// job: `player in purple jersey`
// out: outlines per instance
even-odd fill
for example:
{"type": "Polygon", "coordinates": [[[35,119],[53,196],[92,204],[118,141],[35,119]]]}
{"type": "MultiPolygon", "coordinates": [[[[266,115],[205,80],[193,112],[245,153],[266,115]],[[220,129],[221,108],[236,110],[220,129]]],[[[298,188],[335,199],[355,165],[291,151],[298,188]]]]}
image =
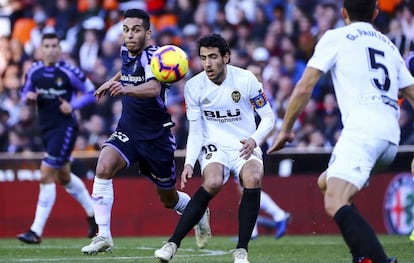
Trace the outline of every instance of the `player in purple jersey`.
{"type": "MultiPolygon", "coordinates": [[[[145,11],[137,9],[131,9],[126,11],[124,15],[123,28],[124,43],[121,47],[122,69],[111,79],[102,85],[95,93],[97,99],[107,93],[112,96],[122,96],[122,113],[116,129],[102,147],[97,164],[92,196],[96,221],[99,227],[97,236],[93,238],[91,243],[80,250],[84,253],[92,255],[100,252],[111,251],[113,247],[112,235],[110,229],[111,213],[114,197],[112,178],[121,170],[135,163],[139,163],[140,173],[148,177],[156,186],[156,190],[164,207],[172,209],[181,215],[190,199],[188,194],[176,190],[176,178],[174,153],[176,146],[175,139],[170,130],[173,125],[164,101],[166,87],[154,78],[150,68],[150,60],[153,53],[157,48],[148,44],[151,36],[149,15],[145,11]]],[[[208,208],[196,228],[196,239],[198,247],[205,247],[210,236],[209,213],[208,208]]]]}
{"type": "Polygon", "coordinates": [[[75,175],[71,173],[69,159],[74,146],[78,130],[78,126],[74,111],[86,105],[94,102],[94,86],[78,68],[59,60],[61,50],[59,38],[56,34],[51,33],[43,35],[41,43],[42,61],[35,62],[27,74],[25,84],[22,91],[22,99],[29,104],[36,104],[38,112],[43,142],[46,153],[41,165],[40,189],[34,222],[28,231],[17,236],[19,240],[31,244],[37,244],[41,242],[41,236],[55,201],[56,197],[56,189],[55,184],[56,180],[66,188],[67,192],[73,196],[84,208],[88,216],[89,227],[88,236],[92,237],[96,234],[97,226],[95,222],[92,201],[85,184],[75,175]]]}

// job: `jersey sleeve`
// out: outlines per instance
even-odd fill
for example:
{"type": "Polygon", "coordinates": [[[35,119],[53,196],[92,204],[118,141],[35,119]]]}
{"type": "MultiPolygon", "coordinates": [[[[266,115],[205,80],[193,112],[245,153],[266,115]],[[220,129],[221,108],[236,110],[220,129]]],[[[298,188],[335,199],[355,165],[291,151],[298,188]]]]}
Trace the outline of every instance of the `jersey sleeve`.
{"type": "Polygon", "coordinates": [[[337,59],[338,50],[337,46],[339,41],[335,37],[334,31],[329,30],[323,35],[316,45],[314,52],[307,64],[307,66],[317,69],[325,73],[331,69],[335,63],[337,59]]]}
{"type": "Polygon", "coordinates": [[[189,121],[189,131],[187,141],[186,153],[185,164],[190,164],[194,168],[195,163],[200,153],[202,145],[202,123],[201,110],[198,101],[194,96],[191,91],[197,91],[197,88],[188,84],[192,82],[187,82],[184,89],[184,94],[186,105],[186,110],[187,118],[189,121]]]}
{"type": "Polygon", "coordinates": [[[195,93],[197,90],[197,88],[188,84],[191,82],[187,82],[184,88],[184,94],[186,106],[186,112],[187,118],[188,120],[192,120],[201,119],[201,111],[199,103],[197,97],[196,99],[195,93]]]}
{"type": "Polygon", "coordinates": [[[40,62],[35,62],[26,74],[25,77],[25,82],[21,90],[21,97],[23,101],[25,100],[26,96],[26,94],[30,91],[35,92],[36,90],[36,89],[33,84],[32,79],[33,74],[36,68],[37,68],[40,66],[40,62]]]}
{"type": "MultiPolygon", "coordinates": [[[[414,84],[414,78],[410,71],[409,64],[410,62],[408,61],[404,62],[404,61],[401,57],[399,71],[400,71],[399,78],[398,77],[399,83],[399,89],[402,89],[414,84]]],[[[414,57],[413,55],[411,58],[411,61],[413,64],[412,66],[414,66],[414,57]]],[[[410,69],[413,70],[414,70],[414,69],[410,69]]]]}
{"type": "Polygon", "coordinates": [[[274,127],[275,123],[275,119],[274,114],[271,107],[268,99],[262,85],[256,78],[252,73],[250,84],[250,102],[255,111],[257,112],[261,119],[261,120],[256,130],[251,137],[255,140],[257,146],[263,143],[268,134],[271,132],[274,127]]]}

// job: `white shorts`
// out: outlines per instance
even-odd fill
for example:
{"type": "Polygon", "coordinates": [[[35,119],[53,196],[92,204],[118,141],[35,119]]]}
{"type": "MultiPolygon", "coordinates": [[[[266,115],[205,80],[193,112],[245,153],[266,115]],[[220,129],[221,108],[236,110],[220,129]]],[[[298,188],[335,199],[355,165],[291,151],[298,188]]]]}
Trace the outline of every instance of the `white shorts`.
{"type": "Polygon", "coordinates": [[[398,146],[388,141],[380,139],[371,139],[360,137],[342,135],[335,146],[330,159],[327,171],[327,180],[332,177],[339,178],[349,182],[356,186],[360,190],[368,181],[371,174],[386,168],[394,159],[397,153],[398,146]]]}
{"type": "Polygon", "coordinates": [[[240,153],[239,150],[228,151],[224,151],[218,148],[212,143],[203,146],[201,153],[198,159],[202,173],[207,165],[211,163],[221,163],[224,167],[223,184],[227,182],[232,172],[238,181],[240,172],[244,164],[249,160],[253,159],[259,161],[263,165],[262,151],[260,147],[256,147],[252,155],[247,160],[240,157],[240,153]]]}

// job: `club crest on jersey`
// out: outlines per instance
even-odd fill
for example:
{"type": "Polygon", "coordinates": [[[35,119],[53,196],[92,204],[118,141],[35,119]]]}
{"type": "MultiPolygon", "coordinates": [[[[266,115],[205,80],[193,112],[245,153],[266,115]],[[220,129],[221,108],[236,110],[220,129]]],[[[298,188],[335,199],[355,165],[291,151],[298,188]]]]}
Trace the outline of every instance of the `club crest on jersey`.
{"type": "Polygon", "coordinates": [[[236,91],[233,91],[231,95],[232,99],[235,103],[238,103],[240,101],[241,97],[241,95],[239,91],[235,90],[236,91]]]}
{"type": "Polygon", "coordinates": [[[56,80],[56,85],[57,87],[61,87],[63,85],[63,81],[59,76],[56,80]]]}
{"type": "Polygon", "coordinates": [[[386,190],[384,201],[384,220],[387,231],[391,234],[407,235],[413,230],[414,226],[414,181],[410,173],[403,173],[395,176],[389,184],[386,190]]]}
{"type": "Polygon", "coordinates": [[[268,99],[266,95],[263,91],[264,90],[260,90],[258,95],[251,99],[250,100],[251,103],[253,107],[258,109],[263,107],[264,106],[268,103],[268,99]]]}

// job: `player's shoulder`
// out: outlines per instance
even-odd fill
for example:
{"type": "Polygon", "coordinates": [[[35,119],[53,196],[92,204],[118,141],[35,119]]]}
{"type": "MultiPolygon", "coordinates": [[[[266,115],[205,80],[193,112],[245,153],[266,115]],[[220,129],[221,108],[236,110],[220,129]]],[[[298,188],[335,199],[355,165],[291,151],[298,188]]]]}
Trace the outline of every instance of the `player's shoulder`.
{"type": "Polygon", "coordinates": [[[58,61],[56,65],[63,70],[77,77],[82,80],[86,78],[85,73],[77,66],[71,63],[61,60],[59,61],[58,61]]]}
{"type": "Polygon", "coordinates": [[[227,70],[229,74],[241,74],[241,75],[250,77],[255,75],[250,71],[246,69],[236,66],[229,64],[227,66],[227,70]]]}
{"type": "Polygon", "coordinates": [[[155,53],[158,48],[159,50],[159,46],[155,45],[148,45],[143,51],[143,53],[148,59],[152,58],[153,54],[155,53]]]}
{"type": "Polygon", "coordinates": [[[234,82],[242,84],[241,87],[244,84],[248,83],[253,80],[257,80],[257,79],[254,74],[250,71],[246,69],[237,66],[231,65],[227,65],[227,78],[230,78],[234,82]]]}
{"type": "Polygon", "coordinates": [[[201,85],[205,82],[203,81],[207,81],[208,79],[206,74],[205,71],[201,71],[190,78],[186,81],[186,86],[189,87],[201,85]]]}
{"type": "Polygon", "coordinates": [[[44,66],[44,65],[43,61],[34,61],[31,65],[31,66],[28,71],[27,74],[32,74],[37,71],[43,68],[44,66]]]}

